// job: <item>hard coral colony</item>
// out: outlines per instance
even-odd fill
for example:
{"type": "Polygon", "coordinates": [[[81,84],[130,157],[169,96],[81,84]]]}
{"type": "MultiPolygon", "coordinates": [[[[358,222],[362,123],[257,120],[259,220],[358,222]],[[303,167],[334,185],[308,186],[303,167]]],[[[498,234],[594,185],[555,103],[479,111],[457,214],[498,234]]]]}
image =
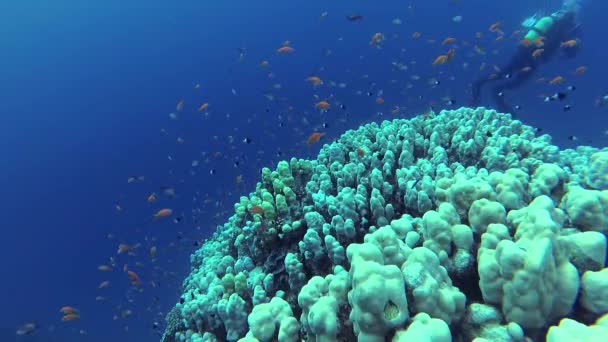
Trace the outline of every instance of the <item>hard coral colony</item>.
{"type": "Polygon", "coordinates": [[[235,204],[235,213],[191,256],[192,270],[184,282],[182,298],[174,310],[163,341],[434,341],[516,341],[539,340],[562,341],[608,336],[608,270],[605,266],[608,225],[608,150],[582,146],[574,150],[559,150],[548,135],[536,136],[534,129],[493,110],[463,108],[410,119],[372,123],[347,132],[335,142],[324,146],[316,160],[293,159],[279,162],[276,171],[265,168],[255,191],[235,204]],[[251,207],[263,209],[263,216],[251,211],[251,207]]]}

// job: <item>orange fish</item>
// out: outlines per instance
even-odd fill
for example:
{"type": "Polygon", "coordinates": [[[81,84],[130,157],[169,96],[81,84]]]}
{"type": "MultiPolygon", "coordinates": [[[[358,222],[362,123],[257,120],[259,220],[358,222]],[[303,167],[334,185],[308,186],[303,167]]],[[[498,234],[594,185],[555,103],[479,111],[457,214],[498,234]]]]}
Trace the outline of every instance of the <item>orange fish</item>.
{"type": "Polygon", "coordinates": [[[67,314],[66,314],[62,317],[62,321],[73,321],[80,318],[79,314],[71,313],[67,314]]]}
{"type": "Polygon", "coordinates": [[[180,99],[176,105],[176,110],[178,111],[182,111],[184,106],[184,99],[180,99]]]}
{"type": "Polygon", "coordinates": [[[548,82],[551,83],[549,84],[556,85],[561,84],[564,80],[565,79],[561,76],[557,76],[548,82]]]}
{"type": "Polygon", "coordinates": [[[451,61],[453,58],[455,54],[455,50],[452,48],[453,49],[449,49],[446,55],[447,57],[447,61],[451,61]]]}
{"type": "Polygon", "coordinates": [[[101,282],[98,287],[98,289],[103,289],[109,287],[110,283],[110,282],[106,280],[106,281],[101,282]]]}
{"type": "Polygon", "coordinates": [[[540,49],[536,49],[532,52],[532,56],[536,58],[540,56],[541,56],[544,51],[544,49],[538,48],[540,49]]]}
{"type": "Polygon", "coordinates": [[[262,60],[259,65],[260,67],[265,68],[269,66],[269,62],[266,60],[262,60]]]}
{"type": "Polygon", "coordinates": [[[283,46],[279,48],[278,47],[277,52],[280,53],[285,54],[292,53],[296,50],[295,49],[289,46],[283,46]]]}
{"type": "Polygon", "coordinates": [[[65,315],[68,314],[78,314],[79,312],[79,310],[73,307],[69,306],[65,306],[59,309],[60,312],[65,315]]]}
{"type": "Polygon", "coordinates": [[[457,40],[456,39],[452,37],[448,37],[446,38],[442,41],[442,45],[445,45],[453,43],[457,40]]]}
{"type": "Polygon", "coordinates": [[[163,208],[163,209],[158,210],[158,212],[153,215],[153,218],[157,219],[167,217],[171,215],[172,213],[172,209],[167,208],[163,208]]]}
{"type": "Polygon", "coordinates": [[[153,258],[154,258],[157,252],[157,248],[156,246],[152,246],[150,249],[149,254],[150,252],[150,257],[153,258]]]}
{"type": "Polygon", "coordinates": [[[198,111],[201,112],[206,111],[208,108],[209,104],[208,103],[204,103],[202,104],[198,107],[198,111]]]}
{"type": "Polygon", "coordinates": [[[359,157],[363,157],[365,155],[365,151],[361,148],[358,148],[357,150],[357,154],[359,157]]]}
{"type": "Polygon", "coordinates": [[[385,101],[382,97],[378,97],[375,99],[375,103],[379,105],[383,104],[385,101]]]}
{"type": "Polygon", "coordinates": [[[416,33],[415,31],[412,35],[412,38],[417,39],[421,37],[421,33],[416,31],[416,33]]]}
{"type": "Polygon", "coordinates": [[[477,54],[484,55],[485,53],[485,52],[482,47],[481,47],[478,45],[474,45],[474,50],[477,54]]]}
{"type": "Polygon", "coordinates": [[[323,84],[322,80],[317,76],[310,76],[306,78],[306,81],[310,82],[313,86],[317,86],[323,84]]]}
{"type": "Polygon", "coordinates": [[[585,66],[580,66],[576,68],[574,72],[577,75],[581,75],[587,71],[587,67],[585,66]]]}
{"type": "Polygon", "coordinates": [[[537,38],[533,41],[534,46],[539,47],[539,48],[544,46],[545,37],[541,36],[537,38]]]}
{"type": "Polygon", "coordinates": [[[136,273],[132,271],[128,271],[127,273],[128,277],[132,284],[132,285],[137,286],[141,284],[140,278],[139,277],[136,273]]]}
{"type": "Polygon", "coordinates": [[[375,46],[381,43],[385,40],[385,36],[381,33],[378,32],[374,34],[371,39],[370,44],[371,45],[375,46]]]}
{"type": "Polygon", "coordinates": [[[499,21],[493,24],[489,27],[489,31],[494,32],[495,32],[499,31],[502,24],[502,23],[503,22],[499,21]]]}
{"type": "Polygon", "coordinates": [[[322,137],[327,134],[323,132],[314,132],[309,136],[307,140],[307,144],[311,145],[309,144],[315,143],[319,141],[321,137],[322,137]]]}
{"type": "Polygon", "coordinates": [[[315,104],[315,108],[322,110],[326,110],[330,108],[330,104],[327,101],[323,100],[321,101],[320,101],[315,104]]]}
{"type": "Polygon", "coordinates": [[[112,271],[112,267],[107,265],[100,265],[99,267],[98,265],[98,270],[103,271],[112,271]]]}
{"type": "Polygon", "coordinates": [[[150,203],[155,202],[157,198],[156,194],[154,193],[150,194],[147,198],[147,202],[150,203]]]}
{"type": "Polygon", "coordinates": [[[446,55],[439,55],[433,62],[432,64],[435,65],[440,65],[446,63],[448,59],[448,56],[446,55]]]}
{"type": "Polygon", "coordinates": [[[125,244],[119,244],[117,252],[117,254],[120,254],[130,252],[132,249],[133,248],[129,245],[125,244]]]}
{"type": "Polygon", "coordinates": [[[123,267],[123,272],[128,272],[129,269],[128,264],[124,264],[123,267]]]}
{"type": "Polygon", "coordinates": [[[255,214],[263,215],[264,213],[264,209],[261,207],[257,205],[252,205],[249,210],[251,212],[255,214]]]}
{"type": "Polygon", "coordinates": [[[577,46],[578,42],[577,40],[573,39],[567,41],[561,42],[560,47],[565,48],[572,48],[576,46],[577,46]]]}

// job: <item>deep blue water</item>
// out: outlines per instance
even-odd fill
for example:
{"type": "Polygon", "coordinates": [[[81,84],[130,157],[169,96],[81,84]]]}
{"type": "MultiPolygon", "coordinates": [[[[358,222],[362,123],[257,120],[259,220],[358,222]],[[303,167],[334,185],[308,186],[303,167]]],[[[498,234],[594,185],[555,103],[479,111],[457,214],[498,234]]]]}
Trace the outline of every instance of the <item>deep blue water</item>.
{"type": "MultiPolygon", "coordinates": [[[[365,122],[393,117],[389,112],[394,105],[404,108],[396,117],[410,117],[429,108],[444,108],[440,97],[451,96],[458,106],[468,103],[467,85],[477,76],[480,63],[501,65],[515,49],[517,39],[495,42],[487,27],[500,20],[507,35],[518,28],[520,21],[545,3],[560,1],[485,1],[481,0],[439,1],[220,1],[119,1],[21,0],[0,3],[0,110],[4,122],[0,125],[2,212],[2,261],[0,341],[158,341],[152,327],[178,299],[180,282],[187,274],[194,240],[206,238],[230,214],[233,202],[253,189],[260,168],[288,157],[314,157],[321,144],[308,147],[304,142],[311,132],[320,129],[329,134],[320,141],[330,141],[344,131],[365,122]],[[488,53],[484,56],[474,55],[471,48],[458,45],[454,62],[440,68],[431,66],[432,60],[447,49],[439,44],[447,36],[479,43],[488,53]],[[133,292],[122,269],[125,262],[142,277],[143,293],[133,292]],[[79,321],[61,322],[60,306],[76,306],[82,314],[79,321]],[[165,206],[184,221],[149,220],[154,212],[165,206]],[[40,328],[30,336],[15,336],[15,330],[23,323],[37,321],[40,328]],[[334,108],[322,115],[313,108],[316,93],[320,99],[331,99],[334,108]],[[119,243],[142,244],[132,257],[115,254],[119,243]],[[387,38],[381,50],[368,45],[373,33],[382,32],[387,38]],[[315,89],[303,80],[312,73],[321,77],[326,84],[315,89]],[[118,268],[105,274],[96,268],[116,256],[118,268]],[[296,52],[280,56],[274,51],[287,39],[296,52]],[[381,91],[386,102],[380,107],[365,93],[381,91]],[[162,184],[176,188],[175,199],[159,194],[162,184]],[[185,103],[177,121],[169,118],[181,98],[185,103]],[[391,62],[407,63],[409,71],[394,72],[391,62]],[[147,251],[153,245],[158,247],[157,261],[152,263],[147,251]],[[128,176],[145,175],[145,181],[127,185],[128,176]],[[210,103],[207,117],[195,110],[203,102],[210,103]],[[348,22],[344,15],[363,14],[362,22],[348,22]],[[126,308],[134,313],[129,317],[112,320],[126,308]],[[150,205],[145,198],[154,191],[160,199],[150,205]],[[102,280],[111,280],[110,289],[96,289],[102,280]],[[426,80],[435,77],[442,83],[432,88],[426,80]],[[410,37],[416,30],[423,34],[417,41],[410,37]],[[450,19],[458,14],[464,17],[459,24],[450,19]],[[238,48],[244,48],[245,57],[240,62],[238,48]],[[267,69],[258,66],[263,59],[269,62],[267,69]],[[475,40],[476,31],[483,32],[484,38],[475,40]],[[332,80],[346,88],[328,86],[332,80]],[[397,16],[403,24],[390,23],[397,16]],[[272,92],[274,102],[263,96],[272,92]],[[124,208],[117,213],[115,202],[124,208]],[[99,294],[108,300],[95,301],[99,294]],[[422,77],[412,82],[412,74],[422,77]],[[243,183],[234,182],[242,174],[243,183]]],[[[584,34],[579,55],[573,60],[557,59],[541,69],[538,77],[560,75],[577,88],[567,99],[573,110],[564,113],[561,103],[544,103],[537,95],[554,93],[559,87],[531,82],[509,96],[522,107],[517,118],[554,136],[554,143],[569,148],[579,143],[606,146],[608,123],[606,108],[596,108],[593,101],[607,93],[604,24],[608,3],[586,0],[580,14],[584,34]],[[590,70],[582,76],[572,77],[573,70],[583,64],[590,70]],[[574,134],[580,141],[568,140],[574,134]]]]}

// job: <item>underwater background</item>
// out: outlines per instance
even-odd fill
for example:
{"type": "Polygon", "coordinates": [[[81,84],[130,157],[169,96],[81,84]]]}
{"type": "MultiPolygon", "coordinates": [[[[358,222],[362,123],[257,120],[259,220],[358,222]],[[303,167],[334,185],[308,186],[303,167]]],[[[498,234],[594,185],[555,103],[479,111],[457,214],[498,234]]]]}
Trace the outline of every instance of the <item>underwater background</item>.
{"type": "MultiPolygon", "coordinates": [[[[515,38],[497,41],[487,27],[499,21],[507,36],[527,17],[538,11],[552,12],[562,1],[413,0],[409,1],[190,1],[45,1],[3,1],[0,5],[0,111],[4,119],[0,129],[3,230],[0,253],[2,263],[0,341],[159,341],[165,315],[179,299],[181,282],[189,272],[190,253],[232,214],[234,202],[254,189],[261,168],[292,157],[314,158],[322,144],[363,123],[393,118],[409,118],[426,111],[465,106],[470,98],[469,85],[480,73],[479,67],[504,64],[519,43],[515,38]],[[448,49],[440,43],[447,37],[474,42],[485,51],[482,55],[460,44],[450,65],[434,66],[431,61],[448,49]],[[142,278],[143,287],[134,289],[122,269],[125,263],[142,278]],[[68,305],[79,309],[80,319],[64,322],[59,308],[68,305]],[[36,330],[19,337],[14,331],[27,322],[35,322],[36,330]],[[172,208],[172,219],[151,219],[160,208],[172,208]],[[314,104],[321,99],[331,99],[332,109],[321,113],[314,104]],[[305,142],[315,130],[327,133],[316,145],[305,142]],[[376,31],[387,37],[380,48],[369,44],[376,31]],[[304,80],[313,74],[322,78],[323,86],[315,87],[304,80]],[[98,270],[112,256],[116,265],[111,273],[98,270]],[[116,252],[121,242],[133,248],[131,257],[116,252]],[[289,54],[276,53],[285,40],[295,50],[289,54]],[[347,15],[363,15],[363,20],[349,21],[347,15]],[[111,281],[108,288],[97,288],[106,280],[111,281]],[[154,193],[157,199],[152,203],[146,199],[154,193]],[[209,109],[197,111],[206,102],[209,109]]],[[[519,107],[516,118],[551,135],[555,144],[565,149],[581,144],[602,147],[608,142],[608,121],[603,96],[608,94],[604,21],[608,2],[584,0],[579,16],[583,32],[579,54],[573,60],[557,57],[539,69],[537,78],[563,75],[565,81],[558,86],[532,81],[508,95],[519,107]],[[573,85],[566,100],[545,102],[542,98],[573,85]],[[583,75],[572,75],[579,65],[589,68],[583,75]]],[[[481,103],[491,107],[489,96],[481,103]]]]}

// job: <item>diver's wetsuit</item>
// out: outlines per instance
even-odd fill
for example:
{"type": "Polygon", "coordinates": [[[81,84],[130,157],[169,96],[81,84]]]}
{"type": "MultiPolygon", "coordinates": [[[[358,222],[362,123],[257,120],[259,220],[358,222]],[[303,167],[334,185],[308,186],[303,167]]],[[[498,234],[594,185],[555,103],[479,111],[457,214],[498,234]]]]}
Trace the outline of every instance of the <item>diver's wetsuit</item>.
{"type": "MultiPolygon", "coordinates": [[[[491,78],[488,74],[472,83],[472,106],[474,107],[479,105],[482,87],[491,81],[497,84],[493,87],[492,94],[498,111],[506,113],[514,113],[513,108],[507,103],[503,91],[517,88],[531,78],[540,65],[550,60],[560,48],[560,44],[565,41],[572,39],[576,39],[578,28],[575,18],[575,12],[565,12],[562,14],[554,16],[554,22],[550,29],[543,34],[544,40],[544,46],[538,47],[533,43],[526,45],[520,44],[508,63],[502,67],[500,72],[496,73],[495,77],[491,78]],[[545,49],[537,58],[532,55],[534,51],[539,48],[545,49]],[[527,72],[521,70],[525,68],[530,68],[527,72]]],[[[576,51],[576,47],[566,50],[565,52],[573,55],[576,51]]]]}

